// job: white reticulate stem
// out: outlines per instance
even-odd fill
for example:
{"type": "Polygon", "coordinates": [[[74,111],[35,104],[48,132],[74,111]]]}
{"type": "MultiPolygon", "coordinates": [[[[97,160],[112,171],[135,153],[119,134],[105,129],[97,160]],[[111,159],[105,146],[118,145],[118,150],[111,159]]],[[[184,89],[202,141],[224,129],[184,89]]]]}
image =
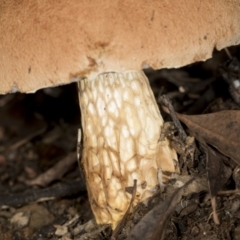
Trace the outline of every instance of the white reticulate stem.
{"type": "Polygon", "coordinates": [[[131,191],[126,190],[134,185],[134,180],[137,180],[136,196],[134,200],[134,207],[139,201],[143,201],[152,196],[158,185],[158,172],[160,168],[163,172],[161,181],[166,182],[169,177],[169,173],[178,172],[176,163],[177,157],[168,140],[163,141],[159,141],[163,121],[147,78],[144,73],[135,71],[136,72],[112,73],[105,73],[100,75],[94,80],[85,79],[79,82],[79,95],[82,120],[83,136],[83,149],[82,162],[86,175],[86,180],[89,197],[92,209],[97,221],[99,224],[110,223],[114,229],[125,213],[128,207],[132,197],[131,191]]]}

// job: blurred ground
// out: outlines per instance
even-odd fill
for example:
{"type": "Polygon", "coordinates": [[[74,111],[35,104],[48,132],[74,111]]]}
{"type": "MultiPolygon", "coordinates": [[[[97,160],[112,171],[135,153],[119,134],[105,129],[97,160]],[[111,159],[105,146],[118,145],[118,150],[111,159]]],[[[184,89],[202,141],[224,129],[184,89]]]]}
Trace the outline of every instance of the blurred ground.
{"type": "MultiPolygon", "coordinates": [[[[52,239],[110,239],[111,233],[110,229],[105,226],[99,227],[95,226],[89,205],[81,172],[78,166],[76,154],[77,138],[77,131],[80,126],[80,115],[76,85],[69,85],[41,90],[33,94],[12,94],[0,97],[0,235],[0,239],[52,239]],[[61,164],[52,174],[56,177],[37,181],[37,178],[57,164],[61,164]],[[64,159],[70,163],[66,166],[62,163],[64,159]],[[46,192],[40,192],[45,188],[46,192]]],[[[225,109],[239,109],[239,105],[234,102],[229,92],[229,85],[222,77],[218,68],[228,60],[227,54],[223,51],[214,54],[214,58],[202,63],[193,64],[180,69],[153,71],[146,71],[156,98],[162,93],[166,94],[172,101],[176,112],[187,114],[201,114],[205,112],[213,112],[225,109]]],[[[218,216],[220,221],[219,225],[215,224],[212,218],[212,208],[208,191],[201,191],[197,193],[185,196],[174,212],[165,229],[166,235],[164,239],[240,239],[240,201],[239,194],[218,195],[216,199],[218,216]]],[[[125,239],[134,226],[149,209],[166,199],[170,194],[167,190],[159,197],[155,197],[154,202],[149,208],[140,205],[116,239],[125,239]]],[[[204,153],[198,153],[203,162],[194,165],[182,174],[189,175],[193,172],[197,173],[204,169],[204,153]]],[[[235,190],[236,182],[231,174],[224,186],[224,190],[235,190]]],[[[229,48],[231,55],[240,59],[240,47],[229,48]]],[[[228,159],[225,159],[232,170],[237,166],[228,159]]],[[[167,120],[172,120],[165,112],[163,117],[167,120]]]]}

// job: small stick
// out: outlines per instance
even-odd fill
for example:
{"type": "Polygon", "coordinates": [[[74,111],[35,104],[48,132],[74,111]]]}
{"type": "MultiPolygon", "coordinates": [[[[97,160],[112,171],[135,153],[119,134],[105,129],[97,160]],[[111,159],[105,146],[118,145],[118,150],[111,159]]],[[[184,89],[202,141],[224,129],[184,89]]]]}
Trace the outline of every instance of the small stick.
{"type": "Polygon", "coordinates": [[[27,185],[31,185],[46,186],[53,181],[57,179],[60,179],[66,174],[76,161],[77,159],[76,160],[77,157],[75,152],[72,152],[70,153],[58,162],[51,168],[49,169],[45,172],[41,174],[36,178],[32,180],[29,180],[25,182],[27,185]]]}
{"type": "Polygon", "coordinates": [[[46,129],[48,128],[44,127],[40,129],[30,135],[19,141],[18,141],[10,146],[10,147],[7,148],[8,151],[17,149],[24,145],[34,138],[42,134],[46,131],[46,129]]]}
{"type": "Polygon", "coordinates": [[[83,191],[86,191],[86,186],[83,180],[81,178],[80,180],[64,183],[60,183],[48,188],[42,189],[33,189],[29,191],[23,193],[7,194],[2,194],[0,200],[0,207],[5,206],[9,206],[16,207],[20,205],[28,204],[32,202],[40,202],[64,197],[78,194],[83,191]]]}
{"type": "Polygon", "coordinates": [[[218,191],[218,193],[216,194],[221,195],[229,195],[236,194],[240,194],[240,190],[239,189],[235,189],[233,190],[224,190],[218,191]]]}
{"type": "Polygon", "coordinates": [[[165,109],[163,106],[164,111],[165,111],[171,115],[173,121],[175,126],[178,130],[179,131],[179,135],[180,139],[184,142],[186,142],[187,136],[180,122],[172,105],[171,101],[166,95],[162,95],[159,99],[159,102],[166,107],[165,109]],[[166,110],[167,107],[168,110],[166,110]]]}

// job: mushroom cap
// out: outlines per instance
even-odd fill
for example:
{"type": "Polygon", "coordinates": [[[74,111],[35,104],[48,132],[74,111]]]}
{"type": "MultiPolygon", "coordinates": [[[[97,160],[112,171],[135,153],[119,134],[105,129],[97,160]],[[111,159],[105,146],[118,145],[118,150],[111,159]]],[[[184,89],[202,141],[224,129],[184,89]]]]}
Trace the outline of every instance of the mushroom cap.
{"type": "Polygon", "coordinates": [[[23,0],[19,1],[13,0],[1,0],[0,5],[0,93],[6,93],[18,90],[22,92],[33,92],[40,88],[68,83],[83,77],[93,77],[103,72],[135,70],[140,70],[147,65],[155,69],[179,67],[193,62],[205,60],[211,57],[214,48],[219,50],[228,46],[240,44],[240,0],[153,0],[149,1],[141,0],[107,0],[103,1],[97,0],[71,0],[67,1],[51,0],[23,0]]]}

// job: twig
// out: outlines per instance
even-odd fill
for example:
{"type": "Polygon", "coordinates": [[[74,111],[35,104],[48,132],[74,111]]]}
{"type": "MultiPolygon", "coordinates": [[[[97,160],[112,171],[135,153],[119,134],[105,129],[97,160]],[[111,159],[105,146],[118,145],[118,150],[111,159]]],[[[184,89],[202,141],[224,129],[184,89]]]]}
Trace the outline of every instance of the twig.
{"type": "Polygon", "coordinates": [[[81,192],[86,190],[86,187],[84,182],[82,179],[77,181],[66,183],[62,183],[55,185],[55,186],[44,189],[34,189],[28,192],[23,193],[19,194],[15,194],[1,195],[0,202],[0,206],[12,206],[14,207],[20,205],[26,204],[37,201],[37,202],[49,200],[57,198],[61,198],[67,196],[74,195],[81,192]]]}
{"type": "Polygon", "coordinates": [[[55,165],[44,173],[40,175],[36,178],[32,180],[28,181],[26,181],[26,184],[31,185],[46,186],[54,180],[59,179],[61,179],[62,176],[69,171],[70,167],[77,161],[77,157],[76,152],[71,152],[73,153],[69,153],[66,157],[61,160],[55,165]]]}
{"type": "Polygon", "coordinates": [[[42,134],[46,131],[46,129],[48,128],[44,127],[40,129],[28,136],[23,139],[22,139],[19,141],[18,141],[10,146],[10,147],[7,148],[7,150],[11,150],[11,151],[16,149],[24,145],[34,138],[42,134]]]}
{"type": "Polygon", "coordinates": [[[166,111],[166,108],[162,108],[171,115],[173,121],[175,126],[178,130],[179,131],[179,135],[180,139],[184,142],[186,142],[187,136],[180,122],[172,105],[171,101],[166,95],[162,95],[159,99],[159,101],[162,105],[167,107],[168,111],[166,111]]]}
{"type": "Polygon", "coordinates": [[[233,190],[226,190],[218,191],[218,193],[216,194],[221,195],[227,195],[236,194],[240,194],[240,190],[239,189],[235,189],[233,190]]]}

